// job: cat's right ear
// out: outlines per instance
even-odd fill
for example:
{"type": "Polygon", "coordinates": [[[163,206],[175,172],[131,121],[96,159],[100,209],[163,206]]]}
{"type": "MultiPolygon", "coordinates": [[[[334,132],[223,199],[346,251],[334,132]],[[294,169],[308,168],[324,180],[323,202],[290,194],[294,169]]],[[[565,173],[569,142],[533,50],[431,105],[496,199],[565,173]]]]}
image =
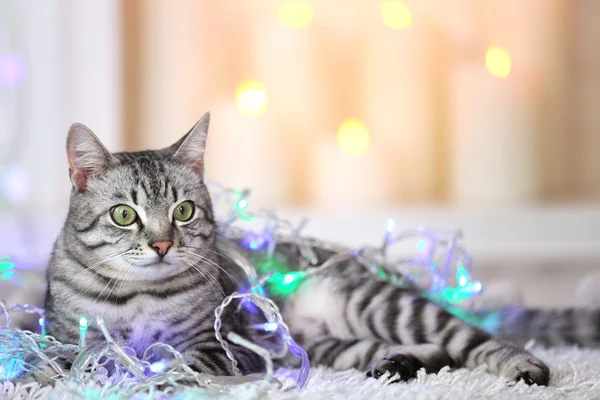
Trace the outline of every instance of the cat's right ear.
{"type": "Polygon", "coordinates": [[[208,111],[185,136],[177,142],[174,146],[178,146],[177,150],[170,159],[192,167],[199,175],[203,175],[204,171],[204,154],[208,129],[210,122],[210,114],[208,111]]]}
{"type": "Polygon", "coordinates": [[[74,123],[69,130],[67,138],[67,154],[69,166],[69,172],[71,180],[75,188],[80,191],[85,191],[87,186],[87,182],[90,177],[101,175],[112,165],[117,162],[116,158],[106,149],[100,141],[89,128],[82,124],[74,123]]]}

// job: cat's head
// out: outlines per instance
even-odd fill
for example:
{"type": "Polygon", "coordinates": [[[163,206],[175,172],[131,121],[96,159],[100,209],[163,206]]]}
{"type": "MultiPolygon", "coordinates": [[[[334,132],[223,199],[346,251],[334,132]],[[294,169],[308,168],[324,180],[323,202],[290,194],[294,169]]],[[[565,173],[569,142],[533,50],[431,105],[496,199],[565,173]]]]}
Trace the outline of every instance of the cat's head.
{"type": "Polygon", "coordinates": [[[181,140],[165,149],[132,153],[110,153],[88,127],[75,123],[69,130],[67,141],[67,151],[70,177],[73,185],[65,231],[67,250],[86,266],[107,277],[129,280],[154,280],[177,274],[199,263],[200,258],[207,255],[215,235],[213,213],[209,195],[203,179],[204,171],[204,153],[209,122],[208,112],[181,140]]]}

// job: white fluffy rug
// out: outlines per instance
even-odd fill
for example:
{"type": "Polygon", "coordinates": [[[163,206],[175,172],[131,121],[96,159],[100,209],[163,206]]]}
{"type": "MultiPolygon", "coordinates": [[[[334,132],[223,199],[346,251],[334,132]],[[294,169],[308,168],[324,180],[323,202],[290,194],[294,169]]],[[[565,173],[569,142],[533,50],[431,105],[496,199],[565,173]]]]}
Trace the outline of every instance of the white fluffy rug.
{"type": "MultiPolygon", "coordinates": [[[[417,379],[408,383],[386,384],[384,377],[379,380],[365,378],[364,374],[356,371],[335,372],[325,368],[312,368],[311,379],[306,389],[285,392],[269,386],[247,384],[234,387],[230,392],[216,396],[203,396],[197,391],[186,391],[172,397],[179,400],[184,399],[214,398],[229,399],[309,399],[313,400],[326,399],[363,399],[367,400],[386,399],[498,399],[575,399],[579,400],[592,399],[600,399],[600,350],[584,350],[573,348],[555,348],[551,349],[533,349],[534,353],[551,367],[551,381],[548,387],[528,386],[521,382],[515,384],[479,369],[470,371],[464,369],[453,371],[443,370],[437,374],[428,375],[420,371],[417,379]]],[[[5,382],[0,385],[0,399],[61,399],[126,400],[118,397],[97,397],[97,391],[92,388],[78,390],[78,396],[66,385],[54,388],[40,387],[35,384],[22,385],[5,382]]],[[[135,396],[140,399],[149,399],[147,396],[135,396]]]]}

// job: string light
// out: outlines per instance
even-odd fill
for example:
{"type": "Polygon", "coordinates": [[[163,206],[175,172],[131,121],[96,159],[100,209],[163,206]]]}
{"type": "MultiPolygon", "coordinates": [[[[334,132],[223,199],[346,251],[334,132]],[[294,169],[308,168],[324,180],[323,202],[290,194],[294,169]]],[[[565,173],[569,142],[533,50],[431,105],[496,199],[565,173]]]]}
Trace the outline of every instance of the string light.
{"type": "Polygon", "coordinates": [[[300,387],[304,387],[307,382],[310,365],[307,354],[300,346],[298,346],[291,336],[287,325],[284,321],[275,303],[270,299],[259,295],[255,293],[241,293],[235,292],[225,298],[219,307],[215,308],[215,320],[214,327],[216,339],[219,341],[227,356],[232,362],[232,368],[234,375],[239,376],[240,374],[234,354],[230,351],[228,343],[222,337],[220,331],[222,324],[221,317],[226,307],[230,305],[234,299],[241,299],[244,301],[251,301],[256,307],[262,311],[268,322],[277,324],[277,332],[283,341],[281,349],[277,351],[261,347],[252,343],[233,332],[229,332],[227,338],[234,343],[241,345],[253,351],[264,359],[266,363],[266,369],[265,380],[271,380],[273,373],[273,364],[272,360],[285,357],[288,351],[302,359],[296,384],[300,387]]]}
{"type": "Polygon", "coordinates": [[[260,82],[254,81],[243,82],[237,89],[236,94],[236,102],[239,110],[245,115],[253,117],[260,116],[266,112],[268,101],[266,87],[260,82]]]}
{"type": "MultiPolygon", "coordinates": [[[[407,261],[420,268],[426,267],[420,274],[430,275],[429,285],[422,287],[429,297],[443,304],[459,304],[481,292],[481,284],[476,281],[470,282],[470,257],[459,244],[462,232],[443,232],[421,228],[398,232],[392,235],[396,228],[396,223],[392,218],[386,221],[383,247],[378,249],[368,247],[356,250],[349,249],[322,241],[308,240],[300,236],[289,221],[282,220],[270,211],[261,209],[256,212],[245,213],[247,220],[265,219],[266,227],[261,234],[233,229],[231,220],[221,226],[221,231],[224,236],[240,241],[243,246],[251,250],[259,247],[257,243],[262,243],[261,248],[252,258],[252,264],[260,274],[269,278],[265,280],[266,292],[279,297],[288,297],[296,291],[307,276],[334,264],[330,261],[341,255],[343,260],[346,255],[351,254],[350,258],[355,258],[378,278],[387,280],[394,284],[411,284],[410,273],[403,269],[394,271],[407,260],[401,260],[396,265],[385,258],[389,248],[412,238],[417,238],[417,251],[419,255],[416,259],[407,261]],[[291,270],[277,254],[269,253],[268,249],[274,249],[276,242],[281,240],[293,242],[310,266],[316,264],[314,255],[309,250],[311,246],[326,249],[335,249],[336,255],[322,263],[320,267],[297,271],[291,270]],[[454,272],[458,288],[450,288],[447,283],[453,281],[450,276],[454,272]],[[286,233],[276,233],[285,227],[286,233]]],[[[220,193],[215,197],[229,205],[231,198],[239,200],[241,193],[223,187],[212,182],[213,187],[220,193]]],[[[247,190],[243,196],[249,195],[247,190]]]]}
{"type": "Polygon", "coordinates": [[[86,334],[88,327],[88,322],[87,318],[83,317],[82,316],[79,320],[79,331],[80,329],[79,347],[80,351],[83,351],[86,347],[86,334]]]}
{"type": "Polygon", "coordinates": [[[494,76],[502,78],[506,77],[510,74],[511,70],[511,60],[510,56],[506,50],[500,47],[496,46],[492,46],[488,48],[485,59],[486,65],[489,72],[494,76]]]}
{"type": "Polygon", "coordinates": [[[338,130],[337,138],[339,147],[346,153],[352,155],[360,155],[366,152],[370,146],[370,135],[366,126],[360,121],[356,119],[349,119],[342,122],[338,130]]]}
{"type": "MultiPolygon", "coordinates": [[[[7,307],[0,299],[0,311],[6,316],[6,327],[0,328],[0,362],[2,374],[22,373],[23,359],[39,361],[32,365],[48,364],[56,373],[53,380],[69,379],[83,386],[100,375],[111,382],[112,386],[106,388],[106,396],[113,395],[119,398],[127,398],[137,393],[159,391],[159,387],[168,386],[181,389],[189,381],[195,381],[203,394],[220,393],[233,385],[261,379],[277,383],[273,376],[273,359],[282,358],[288,351],[302,360],[297,379],[298,386],[303,387],[307,382],[310,365],[307,354],[294,340],[275,303],[263,294],[282,298],[293,294],[307,278],[348,260],[354,260],[379,279],[384,279],[394,285],[415,287],[416,282],[400,268],[406,261],[390,261],[386,255],[391,247],[415,239],[425,241],[429,249],[444,249],[427,253],[414,265],[432,276],[432,281],[449,282],[448,274],[456,273],[457,287],[422,286],[423,295],[443,305],[465,321],[474,316],[457,306],[481,292],[483,286],[477,281],[470,281],[470,257],[459,244],[460,233],[418,229],[396,232],[396,222],[391,219],[386,222],[385,231],[386,240],[383,247],[366,246],[359,249],[351,249],[332,243],[305,237],[300,234],[306,220],[297,225],[280,218],[270,210],[260,209],[254,212],[238,210],[239,201],[248,197],[249,191],[237,191],[213,184],[213,204],[223,202],[232,208],[225,219],[217,218],[217,228],[220,234],[216,244],[220,253],[234,261],[247,274],[250,285],[246,293],[235,293],[226,297],[215,311],[215,336],[231,361],[233,371],[239,375],[235,355],[229,348],[228,341],[247,348],[265,359],[266,373],[247,376],[219,377],[195,372],[186,363],[183,355],[165,343],[156,343],[148,347],[140,359],[134,356],[135,352],[112,338],[102,318],[96,317],[96,324],[105,338],[105,343],[93,343],[86,347],[85,337],[89,322],[85,316],[79,319],[80,336],[79,345],[61,344],[51,337],[11,328],[10,311],[18,311],[38,314],[40,327],[43,331],[45,323],[43,310],[29,305],[7,307]],[[276,350],[250,341],[233,332],[228,332],[227,341],[220,334],[223,311],[235,300],[240,301],[247,313],[262,311],[267,322],[251,327],[278,335],[283,343],[276,350]],[[277,244],[293,243],[301,258],[293,270],[277,252],[277,244]],[[241,229],[233,224],[237,221],[245,221],[263,219],[266,225],[260,233],[241,229]],[[248,257],[231,242],[263,244],[249,245],[252,257],[248,257]],[[73,362],[70,371],[63,371],[56,361],[59,357],[73,362]],[[317,259],[314,248],[328,252],[332,255],[324,260],[317,259]],[[110,361],[116,370],[109,372],[102,366],[110,361]],[[442,254],[441,259],[433,259],[437,253],[442,254]]],[[[493,328],[494,319],[474,321],[493,328]]],[[[0,262],[7,262],[9,258],[3,257],[0,262]]]]}
{"type": "Polygon", "coordinates": [[[305,1],[295,0],[287,1],[280,6],[278,10],[278,19],[284,26],[292,28],[302,28],[307,26],[313,20],[313,10],[309,3],[305,1]]]}
{"type": "Polygon", "coordinates": [[[412,14],[409,8],[400,0],[389,0],[383,2],[381,6],[381,17],[386,25],[394,29],[403,29],[412,26],[412,14]]]}

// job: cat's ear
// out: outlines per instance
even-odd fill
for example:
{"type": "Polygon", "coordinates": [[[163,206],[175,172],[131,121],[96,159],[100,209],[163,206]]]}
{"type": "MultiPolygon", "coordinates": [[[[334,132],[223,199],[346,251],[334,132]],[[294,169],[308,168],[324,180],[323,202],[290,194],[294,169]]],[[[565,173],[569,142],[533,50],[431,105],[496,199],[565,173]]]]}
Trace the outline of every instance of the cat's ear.
{"type": "Polygon", "coordinates": [[[204,156],[207,134],[210,121],[210,113],[207,112],[185,136],[178,142],[174,145],[179,145],[175,153],[171,158],[171,160],[191,166],[198,174],[203,175],[204,171],[204,156]]]}
{"type": "Polygon", "coordinates": [[[93,176],[97,176],[103,174],[109,167],[117,162],[116,158],[106,149],[100,141],[89,128],[82,124],[74,123],[69,130],[67,138],[67,154],[69,166],[69,172],[72,183],[79,191],[85,191],[88,179],[93,176]]]}

